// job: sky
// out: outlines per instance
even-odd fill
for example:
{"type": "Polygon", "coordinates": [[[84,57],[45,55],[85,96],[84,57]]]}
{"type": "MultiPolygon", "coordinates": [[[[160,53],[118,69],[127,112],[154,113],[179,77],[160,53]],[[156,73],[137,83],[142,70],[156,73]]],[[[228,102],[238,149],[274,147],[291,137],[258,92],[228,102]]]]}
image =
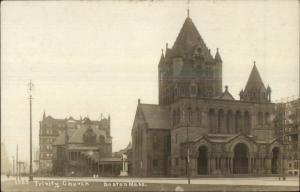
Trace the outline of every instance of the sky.
{"type": "MultiPolygon", "coordinates": [[[[187,1],[25,1],[1,2],[1,141],[5,142],[9,156],[15,155],[16,145],[19,144],[21,160],[26,162],[29,158],[29,103],[27,89],[27,85],[31,79],[35,86],[33,94],[33,138],[34,150],[38,149],[38,131],[43,112],[55,118],[65,118],[70,116],[78,118],[87,116],[94,120],[100,119],[101,113],[106,117],[111,114],[111,132],[113,139],[113,151],[125,148],[131,139],[131,130],[139,97],[142,103],[158,103],[158,94],[157,67],[161,53],[161,49],[165,49],[166,43],[172,46],[187,16],[187,1]]],[[[223,86],[228,85],[231,93],[237,100],[239,91],[245,86],[254,61],[266,86],[271,85],[273,101],[299,94],[299,8],[298,1],[254,1],[190,1],[190,16],[212,54],[219,48],[223,63],[223,86]]]]}

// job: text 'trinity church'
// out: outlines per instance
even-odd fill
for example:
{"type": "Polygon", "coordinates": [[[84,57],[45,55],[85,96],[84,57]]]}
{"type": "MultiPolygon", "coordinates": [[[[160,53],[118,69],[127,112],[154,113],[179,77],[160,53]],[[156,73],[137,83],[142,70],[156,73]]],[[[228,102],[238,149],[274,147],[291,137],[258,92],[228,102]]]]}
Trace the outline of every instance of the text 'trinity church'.
{"type": "Polygon", "coordinates": [[[159,104],[144,104],[139,100],[132,129],[132,174],[136,176],[185,176],[189,170],[191,176],[202,175],[221,175],[226,176],[235,174],[260,175],[277,174],[281,171],[280,162],[283,157],[283,165],[286,166],[286,159],[281,155],[282,149],[280,142],[276,139],[275,134],[273,118],[275,114],[275,104],[271,102],[271,88],[263,83],[255,63],[244,89],[240,91],[238,100],[233,98],[226,85],[223,92],[222,75],[222,67],[223,63],[218,49],[213,57],[192,20],[188,15],[172,48],[166,48],[165,53],[162,53],[158,66],[159,90],[159,104]]]}

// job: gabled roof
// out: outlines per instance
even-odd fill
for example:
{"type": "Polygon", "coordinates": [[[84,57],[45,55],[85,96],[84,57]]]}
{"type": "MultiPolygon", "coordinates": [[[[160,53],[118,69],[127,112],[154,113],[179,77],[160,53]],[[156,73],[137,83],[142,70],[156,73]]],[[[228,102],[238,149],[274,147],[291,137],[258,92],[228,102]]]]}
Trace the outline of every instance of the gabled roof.
{"type": "Polygon", "coordinates": [[[169,121],[170,123],[169,117],[169,113],[167,108],[162,106],[151,104],[139,104],[139,106],[138,106],[143,114],[144,117],[147,124],[148,124],[148,128],[153,129],[170,129],[170,126],[169,121]]]}
{"type": "Polygon", "coordinates": [[[225,90],[218,98],[218,99],[231,100],[235,100],[231,93],[228,91],[228,86],[225,86],[225,90]]]}
{"type": "MultiPolygon", "coordinates": [[[[70,140],[69,138],[69,143],[83,143],[83,136],[84,134],[89,128],[88,126],[84,126],[76,130],[72,136],[69,136],[70,140]]],[[[104,130],[100,130],[97,128],[93,126],[91,126],[90,129],[92,129],[92,130],[96,135],[96,141],[98,144],[99,140],[99,136],[102,135],[107,139],[106,134],[104,130]]]]}
{"type": "MultiPolygon", "coordinates": [[[[53,144],[54,145],[65,145],[66,143],[65,131],[64,131],[62,132],[61,133],[58,137],[57,136],[53,144]]],[[[76,130],[77,129],[68,129],[68,134],[69,138],[71,137],[76,130]]]]}
{"type": "Polygon", "coordinates": [[[253,89],[257,89],[264,88],[265,90],[265,87],[262,81],[261,77],[255,64],[254,65],[252,69],[251,73],[249,77],[245,88],[245,92],[249,91],[253,89]]]}

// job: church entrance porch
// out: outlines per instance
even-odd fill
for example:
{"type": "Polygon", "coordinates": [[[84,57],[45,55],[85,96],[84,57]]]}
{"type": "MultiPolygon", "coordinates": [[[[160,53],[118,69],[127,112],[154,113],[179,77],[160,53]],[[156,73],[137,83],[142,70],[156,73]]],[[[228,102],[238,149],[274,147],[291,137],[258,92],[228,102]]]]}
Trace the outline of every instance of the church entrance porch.
{"type": "Polygon", "coordinates": [[[233,173],[236,174],[247,174],[248,172],[248,149],[246,145],[241,143],[240,143],[236,145],[234,149],[233,167],[233,173]]]}
{"type": "Polygon", "coordinates": [[[198,153],[199,153],[197,161],[197,171],[198,175],[207,175],[208,173],[208,154],[207,156],[208,151],[206,146],[201,146],[200,148],[199,146],[198,153]]]}
{"type": "Polygon", "coordinates": [[[278,174],[279,172],[279,149],[280,148],[276,147],[272,149],[272,153],[271,168],[271,173],[274,174],[278,174]]]}

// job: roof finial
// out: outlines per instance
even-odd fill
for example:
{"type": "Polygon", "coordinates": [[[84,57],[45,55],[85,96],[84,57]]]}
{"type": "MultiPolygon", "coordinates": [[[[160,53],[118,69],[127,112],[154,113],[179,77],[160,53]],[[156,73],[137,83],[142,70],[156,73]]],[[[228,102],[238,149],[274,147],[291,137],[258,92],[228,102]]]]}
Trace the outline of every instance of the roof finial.
{"type": "Polygon", "coordinates": [[[256,61],[254,59],[254,65],[256,65],[256,61]]]}
{"type": "Polygon", "coordinates": [[[166,52],[168,48],[168,43],[166,43],[166,52]]]}
{"type": "Polygon", "coordinates": [[[164,54],[163,48],[161,51],[162,51],[162,54],[164,54]]]}

